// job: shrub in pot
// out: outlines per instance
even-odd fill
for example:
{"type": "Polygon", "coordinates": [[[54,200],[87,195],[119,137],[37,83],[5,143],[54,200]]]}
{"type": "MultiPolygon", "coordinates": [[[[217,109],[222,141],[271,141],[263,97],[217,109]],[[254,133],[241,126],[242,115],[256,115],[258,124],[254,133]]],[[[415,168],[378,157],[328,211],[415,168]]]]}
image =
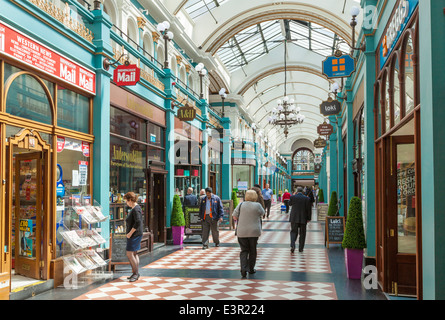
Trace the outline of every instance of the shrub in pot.
{"type": "Polygon", "coordinates": [[[239,203],[239,199],[238,199],[236,191],[233,190],[232,192],[232,196],[231,198],[233,202],[233,208],[236,208],[237,207],[239,203]]]}
{"type": "Polygon", "coordinates": [[[330,216],[336,216],[337,214],[338,208],[338,204],[337,195],[336,191],[332,191],[330,200],[329,202],[329,206],[327,215],[330,216]]]}
{"type": "Polygon", "coordinates": [[[366,248],[366,241],[364,233],[362,210],[362,200],[357,197],[352,197],[350,201],[344,237],[342,242],[342,246],[345,250],[345,261],[348,278],[353,279],[360,279],[361,277],[363,260],[363,249],[366,248]]]}
{"type": "Polygon", "coordinates": [[[175,195],[173,199],[173,204],[172,208],[171,221],[172,230],[173,244],[176,245],[182,245],[184,236],[185,220],[180,199],[178,195],[175,195]]]}
{"type": "Polygon", "coordinates": [[[318,202],[320,203],[324,203],[324,194],[323,189],[319,189],[318,196],[318,202]]]}

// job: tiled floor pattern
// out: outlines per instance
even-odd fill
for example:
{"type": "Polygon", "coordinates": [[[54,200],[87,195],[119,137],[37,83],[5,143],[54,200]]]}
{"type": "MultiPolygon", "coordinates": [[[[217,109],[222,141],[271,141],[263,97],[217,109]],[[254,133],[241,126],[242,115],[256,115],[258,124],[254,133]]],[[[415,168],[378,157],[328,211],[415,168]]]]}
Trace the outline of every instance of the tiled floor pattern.
{"type": "Polygon", "coordinates": [[[210,279],[192,278],[162,277],[142,277],[136,282],[130,283],[123,277],[106,285],[91,291],[75,299],[78,300],[228,300],[261,300],[265,299],[272,300],[333,300],[337,299],[333,284],[328,283],[285,281],[259,280],[243,279],[239,280],[233,279],[210,279]]]}
{"type": "Polygon", "coordinates": [[[255,275],[250,276],[246,279],[240,279],[239,271],[239,247],[233,230],[220,230],[221,247],[213,247],[212,241],[209,249],[203,251],[200,244],[185,244],[182,248],[156,260],[141,268],[141,276],[138,281],[131,283],[125,277],[121,277],[83,294],[75,299],[82,300],[122,300],[126,299],[139,300],[208,300],[216,299],[245,300],[327,300],[338,299],[334,284],[329,282],[273,280],[273,272],[286,272],[290,274],[330,274],[331,270],[327,252],[323,245],[324,237],[320,223],[314,222],[308,223],[306,245],[303,253],[296,252],[291,254],[289,246],[290,236],[289,216],[280,212],[280,205],[275,205],[272,210],[270,216],[263,224],[263,231],[258,244],[258,255],[256,267],[256,271],[267,271],[268,279],[255,279],[255,275]],[[195,271],[210,272],[206,277],[201,276],[193,277],[187,276],[187,272],[197,275],[195,271]],[[168,270],[181,272],[182,277],[172,276],[164,277],[168,270]],[[214,277],[214,272],[219,270],[229,276],[214,277]],[[148,276],[154,273],[158,276],[148,276]],[[239,275],[235,279],[234,274],[239,275]]]}
{"type": "MultiPolygon", "coordinates": [[[[199,247],[187,247],[183,250],[177,251],[144,267],[144,268],[163,269],[198,269],[221,270],[240,270],[240,265],[239,258],[240,250],[236,247],[211,247],[207,250],[203,250],[199,247]]],[[[331,272],[327,255],[325,249],[306,249],[301,253],[290,254],[290,250],[286,248],[265,248],[259,247],[257,251],[257,255],[256,269],[266,271],[277,271],[306,272],[329,273],[331,272]]]]}

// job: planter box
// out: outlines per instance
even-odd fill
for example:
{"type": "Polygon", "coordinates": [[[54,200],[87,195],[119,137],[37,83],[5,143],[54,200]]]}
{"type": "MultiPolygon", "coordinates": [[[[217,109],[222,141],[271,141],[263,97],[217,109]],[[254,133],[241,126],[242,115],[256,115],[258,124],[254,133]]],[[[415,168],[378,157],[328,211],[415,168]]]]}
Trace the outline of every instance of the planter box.
{"type": "Polygon", "coordinates": [[[345,251],[345,262],[347,273],[348,278],[351,279],[361,279],[362,270],[363,258],[363,249],[350,249],[346,248],[345,251]]]}
{"type": "Polygon", "coordinates": [[[172,232],[173,244],[176,245],[182,245],[183,243],[184,235],[184,231],[185,227],[183,226],[172,226],[172,232]]]}

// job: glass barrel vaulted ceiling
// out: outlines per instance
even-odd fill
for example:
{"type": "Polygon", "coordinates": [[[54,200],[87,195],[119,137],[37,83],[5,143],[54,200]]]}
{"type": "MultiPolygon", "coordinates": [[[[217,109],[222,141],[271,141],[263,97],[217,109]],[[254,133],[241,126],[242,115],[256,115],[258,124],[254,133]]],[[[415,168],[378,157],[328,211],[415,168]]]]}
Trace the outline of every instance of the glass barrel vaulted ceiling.
{"type": "Polygon", "coordinates": [[[310,140],[317,137],[316,127],[325,120],[318,110],[319,104],[326,99],[331,88],[332,81],[322,75],[321,65],[325,57],[332,55],[338,49],[345,53],[350,53],[351,49],[343,36],[350,35],[350,8],[359,4],[360,0],[340,0],[333,2],[303,0],[299,2],[288,1],[278,2],[243,0],[176,0],[178,5],[174,8],[187,14],[193,23],[195,33],[203,36],[196,36],[196,44],[216,58],[217,64],[226,70],[214,69],[213,72],[221,72],[220,79],[225,77],[228,91],[232,93],[235,99],[240,98],[244,101],[240,107],[249,115],[250,120],[258,124],[257,128],[274,136],[277,147],[286,140],[290,146],[297,139],[305,137],[310,140]],[[288,139],[282,139],[281,128],[267,123],[268,115],[275,106],[277,99],[282,99],[286,86],[288,90],[287,95],[295,100],[307,117],[304,125],[293,126],[288,139]],[[283,50],[285,39],[288,47],[288,85],[285,85],[283,50]],[[246,27],[240,28],[236,27],[234,20],[246,27]],[[223,37],[224,41],[219,43],[218,37],[223,37]],[[252,24],[244,22],[252,20],[252,24]]]}
{"type": "Polygon", "coordinates": [[[218,56],[230,72],[234,71],[263,56],[267,54],[282,43],[286,39],[291,43],[309,50],[324,56],[328,56],[333,54],[337,47],[345,53],[349,52],[350,48],[340,37],[331,31],[319,25],[309,22],[294,20],[285,20],[266,21],[250,27],[235,35],[224,45],[216,52],[218,56]]]}

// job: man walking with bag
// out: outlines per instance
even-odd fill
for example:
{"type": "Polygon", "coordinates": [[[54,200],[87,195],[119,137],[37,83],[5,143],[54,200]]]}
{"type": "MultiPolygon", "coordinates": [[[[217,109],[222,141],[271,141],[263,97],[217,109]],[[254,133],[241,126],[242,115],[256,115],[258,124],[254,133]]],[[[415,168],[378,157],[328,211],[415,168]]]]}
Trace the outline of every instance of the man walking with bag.
{"type": "Polygon", "coordinates": [[[202,238],[203,250],[208,248],[210,229],[212,233],[212,237],[216,247],[218,247],[220,243],[219,238],[219,223],[223,221],[224,210],[222,202],[220,198],[212,193],[212,188],[208,187],[205,190],[206,196],[202,197],[200,201],[200,205],[199,216],[202,221],[202,238]]]}
{"type": "Polygon", "coordinates": [[[291,235],[291,252],[293,253],[295,250],[295,246],[298,235],[300,233],[299,244],[299,252],[303,252],[305,242],[306,234],[306,228],[307,222],[311,220],[311,203],[309,197],[303,195],[303,188],[298,186],[296,194],[290,197],[289,205],[291,206],[290,218],[291,228],[290,237],[291,235]]]}

